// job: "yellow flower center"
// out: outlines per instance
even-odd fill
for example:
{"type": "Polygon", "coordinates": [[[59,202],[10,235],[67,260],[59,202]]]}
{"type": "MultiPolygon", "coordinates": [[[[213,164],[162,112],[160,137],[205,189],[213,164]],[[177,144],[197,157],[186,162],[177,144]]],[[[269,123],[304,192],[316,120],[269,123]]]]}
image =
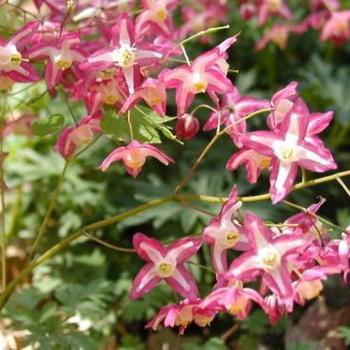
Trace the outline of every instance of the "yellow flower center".
{"type": "Polygon", "coordinates": [[[121,48],[119,53],[119,57],[118,61],[121,66],[128,67],[133,65],[135,59],[135,55],[132,49],[127,47],[123,48],[121,48]]]}
{"type": "Polygon", "coordinates": [[[281,0],[270,0],[269,5],[270,10],[273,11],[279,11],[282,5],[281,2],[281,0]]]}
{"type": "Polygon", "coordinates": [[[280,253],[273,247],[267,247],[262,249],[258,252],[258,253],[261,259],[261,262],[264,268],[268,270],[273,270],[278,267],[278,266],[280,262],[280,253]]]}
{"type": "Polygon", "coordinates": [[[160,8],[156,10],[154,16],[154,20],[158,22],[164,22],[167,18],[168,14],[166,9],[164,8],[160,8]]]}
{"type": "Polygon", "coordinates": [[[202,77],[201,73],[197,72],[193,73],[193,93],[203,93],[206,91],[208,84],[206,80],[202,77]]]}
{"type": "Polygon", "coordinates": [[[159,277],[166,278],[172,276],[175,271],[175,265],[167,261],[161,261],[157,266],[157,272],[159,276],[159,277]]]}
{"type": "Polygon", "coordinates": [[[271,159],[269,158],[265,158],[263,159],[262,159],[260,163],[260,167],[264,169],[269,168],[271,164],[271,159]]]}
{"type": "Polygon", "coordinates": [[[72,61],[67,59],[62,58],[57,61],[57,67],[62,70],[64,70],[70,68],[72,64],[72,61]]]}
{"type": "Polygon", "coordinates": [[[13,68],[15,68],[19,66],[22,61],[22,57],[20,53],[16,53],[12,55],[10,59],[11,64],[13,68]]]}
{"type": "Polygon", "coordinates": [[[114,105],[118,100],[118,96],[114,95],[108,95],[103,98],[103,103],[107,104],[108,105],[114,105]]]}
{"type": "Polygon", "coordinates": [[[226,233],[225,238],[225,242],[227,246],[231,247],[235,245],[239,237],[240,236],[238,232],[232,231],[230,231],[226,233]]]}

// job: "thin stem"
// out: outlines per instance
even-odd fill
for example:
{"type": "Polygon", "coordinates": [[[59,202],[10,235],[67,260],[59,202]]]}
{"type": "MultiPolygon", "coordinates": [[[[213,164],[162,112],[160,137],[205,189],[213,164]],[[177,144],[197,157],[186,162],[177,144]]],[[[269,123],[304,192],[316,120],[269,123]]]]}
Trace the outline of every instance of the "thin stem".
{"type": "Polygon", "coordinates": [[[91,240],[92,240],[108,248],[119,252],[130,253],[136,253],[136,251],[135,250],[130,248],[126,248],[114,245],[100,239],[94,236],[93,236],[86,232],[84,232],[84,235],[91,240]]]}
{"type": "Polygon", "coordinates": [[[181,48],[187,64],[189,66],[191,66],[191,62],[187,53],[184,46],[182,45],[181,44],[181,48]]]}
{"type": "Polygon", "coordinates": [[[186,44],[191,41],[199,37],[215,32],[226,29],[228,29],[231,27],[228,25],[224,25],[226,26],[221,26],[209,28],[205,30],[199,32],[181,41],[177,46],[181,46],[186,44]]]}
{"type": "Polygon", "coordinates": [[[350,198],[350,191],[349,189],[342,179],[338,178],[336,179],[337,181],[341,186],[350,198]]]}
{"type": "Polygon", "coordinates": [[[190,114],[194,115],[197,111],[198,110],[201,108],[205,108],[210,110],[215,113],[216,111],[217,113],[217,110],[211,106],[206,104],[203,104],[196,106],[191,112],[190,114]]]}
{"type": "Polygon", "coordinates": [[[336,229],[344,230],[345,229],[335,224],[319,215],[309,211],[305,208],[299,205],[286,200],[282,201],[289,206],[299,210],[303,211],[309,215],[314,217],[318,219],[327,225],[336,229]]]}
{"type": "Polygon", "coordinates": [[[1,260],[2,282],[2,291],[4,291],[6,287],[7,282],[6,277],[6,270],[7,272],[6,263],[6,236],[5,213],[5,185],[4,181],[3,160],[3,138],[1,135],[0,148],[0,176],[1,198],[1,252],[1,260]]]}
{"type": "Polygon", "coordinates": [[[127,120],[129,128],[130,136],[130,137],[132,141],[134,140],[134,136],[133,131],[131,120],[131,113],[129,110],[127,113],[127,120]]]}
{"type": "Polygon", "coordinates": [[[211,272],[213,274],[215,274],[215,271],[212,269],[202,264],[201,264],[190,260],[186,262],[190,264],[191,264],[191,265],[199,267],[203,269],[204,270],[211,272]]]}
{"type": "Polygon", "coordinates": [[[56,204],[58,195],[59,192],[63,183],[64,177],[66,173],[69,163],[69,161],[66,161],[64,165],[63,169],[60,175],[58,182],[54,191],[51,197],[50,203],[47,211],[43,221],[34,240],[29,257],[28,259],[31,260],[45,231],[48,222],[51,216],[53,210],[56,204]]]}

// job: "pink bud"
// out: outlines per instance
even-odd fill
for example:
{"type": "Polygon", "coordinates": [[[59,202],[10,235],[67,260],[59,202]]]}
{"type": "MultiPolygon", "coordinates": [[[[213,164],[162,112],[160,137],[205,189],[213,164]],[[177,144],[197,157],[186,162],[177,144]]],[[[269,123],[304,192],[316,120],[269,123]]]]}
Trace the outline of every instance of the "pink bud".
{"type": "Polygon", "coordinates": [[[248,4],[245,4],[241,5],[240,12],[241,18],[244,20],[249,20],[254,16],[255,12],[256,9],[254,4],[246,3],[248,4]]]}
{"type": "Polygon", "coordinates": [[[193,138],[197,133],[199,131],[199,127],[200,127],[198,119],[196,118],[191,114],[185,114],[178,118],[175,129],[176,134],[179,139],[185,140],[189,140],[193,138]]]}

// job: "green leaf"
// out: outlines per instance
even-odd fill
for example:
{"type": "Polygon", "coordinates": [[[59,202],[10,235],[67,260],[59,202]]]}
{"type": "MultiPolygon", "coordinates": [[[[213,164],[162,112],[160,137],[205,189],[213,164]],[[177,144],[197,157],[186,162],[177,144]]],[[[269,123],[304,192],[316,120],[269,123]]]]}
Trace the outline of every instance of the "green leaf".
{"type": "Polygon", "coordinates": [[[59,130],[63,127],[65,120],[64,116],[61,114],[52,114],[46,119],[41,119],[37,120],[32,123],[32,130],[35,135],[42,137],[50,134],[59,130]]]}
{"type": "MultiPolygon", "coordinates": [[[[144,108],[142,110],[138,106],[138,110],[134,108],[131,112],[131,121],[133,134],[134,138],[140,142],[144,142],[154,144],[159,144],[161,141],[159,130],[168,137],[170,137],[171,131],[162,124],[167,121],[166,117],[162,118],[158,116],[153,112],[144,108]]],[[[117,141],[128,142],[130,141],[130,130],[126,115],[117,116],[114,111],[110,112],[107,112],[101,122],[101,126],[104,133],[117,141]]]]}

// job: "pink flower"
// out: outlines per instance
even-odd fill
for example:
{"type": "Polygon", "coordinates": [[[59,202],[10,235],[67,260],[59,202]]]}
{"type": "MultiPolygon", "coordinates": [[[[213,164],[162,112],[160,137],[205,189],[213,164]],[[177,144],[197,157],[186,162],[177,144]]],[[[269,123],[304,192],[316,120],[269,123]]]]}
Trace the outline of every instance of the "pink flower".
{"type": "Polygon", "coordinates": [[[218,311],[226,311],[233,315],[236,315],[240,320],[244,320],[248,316],[251,309],[251,301],[254,301],[258,304],[264,309],[267,309],[263,297],[259,293],[254,290],[250,288],[243,288],[240,282],[234,282],[233,285],[228,286],[217,289],[213,291],[204,299],[200,305],[200,307],[205,308],[214,309],[218,311]]]}
{"type": "Polygon", "coordinates": [[[247,238],[241,225],[235,219],[233,222],[233,217],[242,204],[239,200],[237,194],[237,189],[235,186],[231,192],[228,200],[224,203],[218,216],[211,220],[208,226],[205,227],[203,233],[203,241],[210,245],[211,247],[212,264],[217,274],[217,279],[220,285],[221,284],[223,275],[227,270],[227,250],[232,248],[240,250],[248,249],[247,238]]]}
{"type": "Polygon", "coordinates": [[[186,113],[196,94],[207,92],[214,102],[219,103],[216,94],[225,94],[232,90],[232,83],[226,76],[227,72],[226,61],[227,56],[226,51],[236,40],[236,36],[228,39],[218,46],[210,51],[197,57],[190,66],[186,65],[182,65],[176,68],[169,70],[163,70],[159,78],[165,82],[167,88],[176,88],[176,94],[177,114],[182,115],[186,113]]]}
{"type": "Polygon", "coordinates": [[[328,230],[317,217],[316,214],[325,201],[325,199],[320,196],[319,202],[311,205],[306,210],[291,217],[283,223],[287,225],[283,229],[283,234],[301,234],[308,235],[311,240],[321,240],[323,244],[328,238],[328,230]],[[298,225],[296,226],[287,226],[289,225],[298,225]]]}
{"type": "Polygon", "coordinates": [[[314,298],[318,296],[321,291],[322,291],[323,287],[322,281],[326,279],[326,273],[320,267],[315,267],[304,271],[297,281],[293,282],[294,296],[295,301],[300,304],[304,305],[306,301],[314,298]]]}
{"type": "Polygon", "coordinates": [[[183,334],[188,325],[194,321],[198,326],[203,327],[208,326],[215,316],[216,312],[212,309],[208,308],[203,308],[201,305],[201,300],[199,299],[192,301],[186,299],[177,304],[167,305],[161,309],[154,319],[147,324],[145,328],[151,328],[156,331],[160,323],[163,323],[165,327],[179,327],[179,333],[183,334]]]}
{"type": "Polygon", "coordinates": [[[137,35],[143,36],[150,29],[159,34],[163,34],[167,36],[172,36],[175,32],[172,21],[172,11],[176,6],[180,0],[143,0],[142,2],[143,10],[140,15],[136,19],[136,24],[135,28],[137,35]]]}
{"type": "Polygon", "coordinates": [[[175,128],[176,136],[181,140],[189,140],[193,138],[198,132],[200,127],[199,122],[199,120],[191,114],[185,114],[179,117],[178,117],[175,128]]]}
{"type": "Polygon", "coordinates": [[[6,78],[18,82],[27,83],[35,81],[40,78],[34,68],[26,61],[29,61],[25,58],[26,48],[30,42],[31,39],[39,27],[40,23],[39,21],[33,21],[25,25],[18,31],[5,43],[0,37],[0,85],[4,85],[6,78]]]}
{"type": "Polygon", "coordinates": [[[73,155],[77,147],[83,145],[89,144],[93,140],[94,134],[101,132],[100,125],[100,120],[102,115],[98,113],[97,114],[88,116],[81,119],[79,125],[74,127],[68,127],[64,129],[61,133],[58,138],[54,149],[58,152],[66,159],[73,155]]]}
{"type": "Polygon", "coordinates": [[[263,169],[269,169],[271,165],[271,157],[266,156],[252,149],[242,148],[241,150],[233,154],[228,161],[226,165],[226,170],[233,171],[237,169],[242,165],[244,165],[246,169],[248,182],[252,184],[256,183],[263,169]]]}
{"type": "Polygon", "coordinates": [[[150,156],[155,158],[165,165],[169,165],[171,163],[175,161],[155,147],[151,145],[141,143],[137,141],[133,141],[126,146],[119,147],[110,154],[107,157],[102,163],[99,168],[103,171],[106,171],[113,162],[120,160],[122,161],[127,171],[131,176],[136,177],[140,173],[145,162],[147,157],[150,156]]]}
{"type": "Polygon", "coordinates": [[[285,18],[290,19],[293,17],[292,14],[284,0],[262,0],[257,3],[258,20],[258,24],[261,25],[265,23],[272,15],[276,15],[281,16],[285,18]]]}
{"type": "Polygon", "coordinates": [[[138,103],[142,99],[147,103],[149,107],[153,109],[159,116],[164,116],[166,112],[166,108],[167,98],[166,90],[164,82],[152,78],[148,78],[133,94],[128,97],[120,112],[125,113],[138,103]]]}
{"type": "Polygon", "coordinates": [[[320,139],[315,136],[310,137],[306,137],[306,133],[309,125],[309,115],[300,113],[299,108],[301,101],[300,99],[294,104],[293,108],[283,120],[280,129],[276,132],[260,131],[249,133],[241,139],[247,147],[252,148],[261,153],[272,158],[272,167],[270,179],[270,191],[273,204],[281,201],[290,191],[296,178],[299,166],[311,171],[322,172],[337,168],[336,164],[330,151],[325,147],[320,139]]]}
{"type": "Polygon", "coordinates": [[[283,25],[279,24],[274,24],[264,35],[259,41],[256,45],[256,50],[259,51],[265,48],[269,42],[273,42],[282,50],[286,48],[288,43],[288,39],[289,33],[294,33],[299,34],[304,33],[307,29],[307,24],[308,23],[304,22],[300,24],[287,24],[283,25]]]}
{"type": "Polygon", "coordinates": [[[53,89],[60,79],[64,71],[68,70],[77,69],[76,63],[82,62],[85,58],[84,52],[80,49],[79,45],[80,41],[79,34],[73,33],[63,35],[60,39],[53,40],[47,43],[40,44],[32,50],[29,56],[32,59],[48,58],[45,71],[45,76],[49,89],[53,89]]]}
{"type": "Polygon", "coordinates": [[[147,262],[136,277],[130,292],[130,298],[135,299],[140,298],[154,288],[161,280],[165,280],[173,289],[184,297],[194,301],[197,298],[198,292],[196,284],[191,274],[184,268],[184,263],[199,250],[203,241],[199,238],[183,238],[174,242],[170,246],[165,247],[158,241],[143,234],[138,233],[133,236],[133,245],[138,255],[147,262]]]}
{"type": "Polygon", "coordinates": [[[282,122],[286,116],[291,110],[294,105],[295,101],[300,97],[297,90],[299,82],[293,81],[282,89],[277,92],[272,96],[271,101],[272,112],[268,115],[267,121],[268,125],[271,130],[277,130],[282,122]]]}
{"type": "Polygon", "coordinates": [[[122,13],[117,19],[117,23],[111,30],[112,38],[109,47],[100,50],[96,52],[88,58],[87,62],[82,64],[81,67],[84,70],[90,70],[101,71],[116,66],[121,68],[129,89],[129,93],[133,93],[135,89],[135,75],[140,75],[140,67],[162,57],[160,53],[153,51],[143,49],[141,43],[136,40],[133,22],[126,13],[122,13]]]}
{"type": "Polygon", "coordinates": [[[256,278],[257,274],[262,274],[263,280],[271,291],[284,303],[288,310],[291,310],[293,305],[293,294],[292,283],[288,263],[292,254],[295,254],[298,250],[305,249],[309,242],[299,235],[283,235],[275,237],[272,231],[264,226],[263,221],[258,217],[251,213],[247,213],[245,219],[245,231],[248,237],[250,249],[233,261],[226,275],[228,279],[238,279],[250,281],[256,278]]]}
{"type": "Polygon", "coordinates": [[[350,10],[345,10],[347,11],[342,11],[332,12],[330,19],[326,21],[326,22],[321,33],[321,41],[331,40],[335,43],[339,45],[349,40],[350,36],[350,10]]]}
{"type": "Polygon", "coordinates": [[[223,96],[223,101],[221,110],[213,113],[207,121],[203,128],[206,131],[216,129],[220,121],[227,127],[229,127],[228,133],[237,147],[241,148],[242,144],[239,138],[247,132],[246,122],[242,119],[250,114],[259,110],[265,109],[270,107],[269,101],[265,100],[260,100],[256,98],[248,96],[241,96],[237,88],[233,87],[232,91],[223,96]]]}

